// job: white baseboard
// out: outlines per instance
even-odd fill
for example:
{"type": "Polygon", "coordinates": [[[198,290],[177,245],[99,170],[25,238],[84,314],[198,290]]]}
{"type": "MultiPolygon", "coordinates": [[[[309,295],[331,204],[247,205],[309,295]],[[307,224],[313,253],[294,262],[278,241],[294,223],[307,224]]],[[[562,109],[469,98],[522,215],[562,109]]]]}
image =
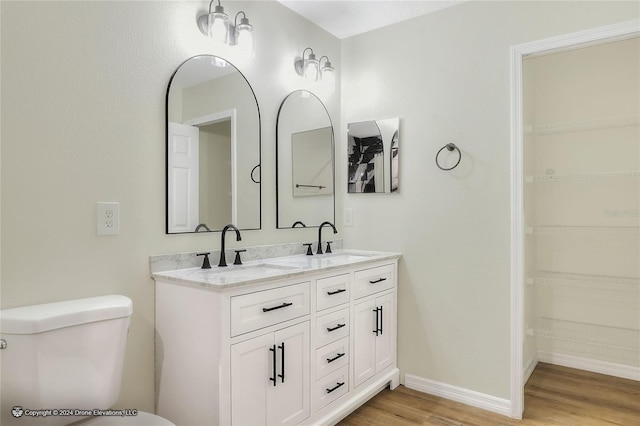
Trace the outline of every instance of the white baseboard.
{"type": "Polygon", "coordinates": [[[405,374],[404,379],[404,383],[405,387],[451,400],[507,416],[511,416],[511,400],[500,398],[482,393],[416,376],[415,375],[405,374]]]}
{"type": "Polygon", "coordinates": [[[526,365],[523,372],[523,383],[526,384],[538,363],[539,361],[540,360],[536,356],[532,356],[532,357],[526,365]]]}
{"type": "Polygon", "coordinates": [[[640,368],[626,365],[597,360],[538,350],[538,361],[573,368],[609,375],[617,377],[640,381],[640,368]]]}

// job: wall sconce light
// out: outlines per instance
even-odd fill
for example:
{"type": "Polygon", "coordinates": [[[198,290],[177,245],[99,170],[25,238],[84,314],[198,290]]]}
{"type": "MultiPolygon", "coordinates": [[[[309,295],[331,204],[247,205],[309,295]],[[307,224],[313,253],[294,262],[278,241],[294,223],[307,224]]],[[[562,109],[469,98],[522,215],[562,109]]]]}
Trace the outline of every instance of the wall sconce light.
{"type": "Polygon", "coordinates": [[[212,12],[211,7],[215,0],[211,0],[209,7],[209,13],[198,17],[197,22],[199,28],[202,33],[217,42],[232,46],[236,46],[242,50],[252,55],[254,42],[253,35],[253,27],[250,23],[244,11],[239,11],[235,16],[233,23],[229,21],[229,17],[224,11],[224,7],[220,5],[220,0],[212,12]],[[242,14],[239,24],[238,17],[242,14]]]}
{"type": "Polygon", "coordinates": [[[335,70],[332,66],[327,56],[322,56],[319,61],[314,54],[312,49],[308,47],[303,50],[302,59],[296,60],[294,64],[295,69],[298,74],[308,80],[313,81],[321,81],[333,90],[335,85],[335,70]],[[311,51],[305,60],[305,55],[307,51],[311,51]],[[324,65],[322,65],[322,59],[326,59],[324,65]]]}
{"type": "Polygon", "coordinates": [[[320,71],[319,62],[316,57],[311,48],[305,48],[302,55],[302,59],[295,61],[294,65],[297,73],[301,76],[308,80],[314,81],[318,81],[320,78],[320,71]],[[305,59],[305,54],[308,49],[310,52],[307,59],[305,59]]]}
{"type": "Polygon", "coordinates": [[[335,87],[335,70],[332,65],[327,56],[320,57],[320,65],[322,65],[322,58],[326,58],[325,64],[320,69],[322,82],[328,86],[332,92],[335,87]]]}

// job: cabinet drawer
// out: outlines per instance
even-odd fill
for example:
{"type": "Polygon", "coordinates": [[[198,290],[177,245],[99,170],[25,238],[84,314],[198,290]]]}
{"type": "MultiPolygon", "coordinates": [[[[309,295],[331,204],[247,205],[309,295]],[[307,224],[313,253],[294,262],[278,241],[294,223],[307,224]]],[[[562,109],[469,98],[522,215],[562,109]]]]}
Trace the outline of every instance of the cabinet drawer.
{"type": "Polygon", "coordinates": [[[248,294],[231,297],[230,307],[231,317],[231,336],[234,336],[308,314],[310,313],[310,282],[306,282],[248,294]]]}
{"type": "Polygon", "coordinates": [[[393,288],[395,284],[395,273],[393,264],[392,264],[356,271],[354,281],[354,291],[356,299],[388,289],[393,288]]]}
{"type": "Polygon", "coordinates": [[[321,347],[349,335],[350,324],[349,319],[349,308],[346,308],[339,311],[317,317],[316,328],[316,348],[321,347]]]}
{"type": "Polygon", "coordinates": [[[324,346],[316,350],[316,378],[320,378],[325,376],[348,364],[349,362],[349,338],[346,337],[337,341],[324,346]]]}
{"type": "Polygon", "coordinates": [[[323,408],[343,395],[347,393],[349,389],[348,374],[348,365],[346,365],[335,372],[317,381],[313,393],[315,411],[323,408]]]}
{"type": "Polygon", "coordinates": [[[350,298],[350,273],[317,280],[317,284],[316,288],[317,294],[317,309],[318,311],[348,302],[350,298]]]}

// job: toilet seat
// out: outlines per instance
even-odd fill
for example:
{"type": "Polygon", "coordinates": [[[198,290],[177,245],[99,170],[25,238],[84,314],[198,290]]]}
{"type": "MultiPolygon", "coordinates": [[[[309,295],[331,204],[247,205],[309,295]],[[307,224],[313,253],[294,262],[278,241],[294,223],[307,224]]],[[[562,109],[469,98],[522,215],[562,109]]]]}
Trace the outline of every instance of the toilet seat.
{"type": "Polygon", "coordinates": [[[159,416],[146,412],[139,411],[137,415],[133,416],[105,416],[95,417],[84,422],[79,423],[78,426],[82,425],[83,426],[175,426],[172,422],[159,416]]]}

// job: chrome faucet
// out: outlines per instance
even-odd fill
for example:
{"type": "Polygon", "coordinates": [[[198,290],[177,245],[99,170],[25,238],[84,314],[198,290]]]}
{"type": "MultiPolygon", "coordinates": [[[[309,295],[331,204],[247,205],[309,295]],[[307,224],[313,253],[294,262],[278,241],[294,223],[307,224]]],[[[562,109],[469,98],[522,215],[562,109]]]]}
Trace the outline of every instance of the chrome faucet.
{"type": "Polygon", "coordinates": [[[319,226],[318,239],[318,243],[317,250],[316,254],[323,254],[322,247],[321,234],[322,236],[322,229],[324,225],[328,225],[332,227],[333,229],[333,233],[336,234],[338,232],[336,228],[331,222],[327,221],[325,221],[319,226]]]}
{"type": "Polygon", "coordinates": [[[230,229],[234,230],[236,234],[236,241],[241,241],[241,236],[240,232],[237,227],[232,224],[228,224],[223,228],[221,236],[221,249],[220,258],[218,266],[221,267],[227,267],[225,253],[225,236],[226,232],[230,229]]]}

